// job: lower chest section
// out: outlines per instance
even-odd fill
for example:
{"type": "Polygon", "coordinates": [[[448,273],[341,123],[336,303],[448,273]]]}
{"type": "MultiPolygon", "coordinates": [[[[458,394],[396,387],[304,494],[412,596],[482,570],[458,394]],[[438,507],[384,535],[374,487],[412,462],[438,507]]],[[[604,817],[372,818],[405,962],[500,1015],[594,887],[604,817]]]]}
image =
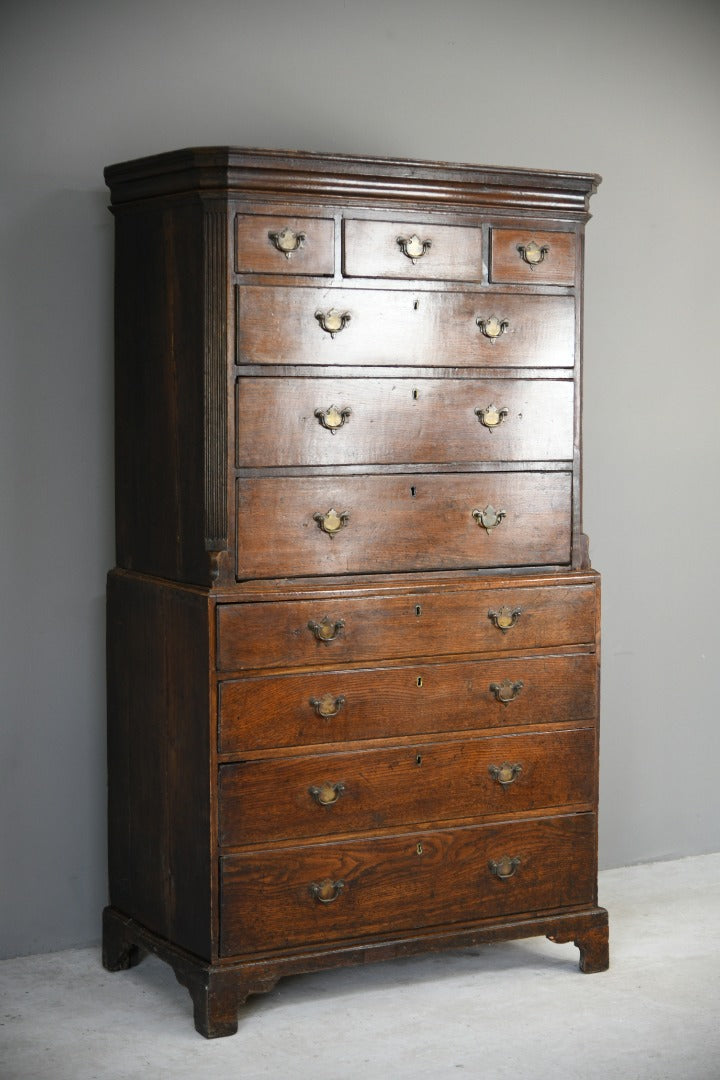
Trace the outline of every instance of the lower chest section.
{"type": "Polygon", "coordinates": [[[459,582],[336,592],[218,604],[215,611],[217,684],[217,831],[218,947],[220,957],[272,955],[288,949],[319,948],[326,942],[383,940],[432,928],[471,926],[480,922],[576,908],[593,903],[596,871],[598,589],[596,575],[570,573],[559,576],[459,582]]]}

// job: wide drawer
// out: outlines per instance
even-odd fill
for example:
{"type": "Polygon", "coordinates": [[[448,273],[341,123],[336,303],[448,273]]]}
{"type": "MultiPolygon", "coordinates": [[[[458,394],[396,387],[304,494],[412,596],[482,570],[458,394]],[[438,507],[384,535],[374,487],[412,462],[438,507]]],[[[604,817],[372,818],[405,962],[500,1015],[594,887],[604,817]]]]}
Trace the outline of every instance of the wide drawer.
{"type": "Polygon", "coordinates": [[[482,230],[478,227],[464,227],[412,222],[392,222],[346,219],[343,224],[344,238],[344,272],[346,276],[354,276],[425,279],[466,280],[482,280],[482,230]]]}
{"type": "Polygon", "coordinates": [[[483,651],[523,651],[533,648],[595,643],[596,634],[596,593],[594,585],[579,585],[491,588],[465,586],[457,589],[369,597],[218,604],[217,611],[217,661],[220,671],[322,665],[331,667],[350,662],[479,653],[483,651]]]}
{"type": "Polygon", "coordinates": [[[482,367],[573,367],[575,339],[573,297],[536,295],[327,288],[280,288],[261,286],[241,286],[238,290],[237,364],[267,364],[330,365],[335,364],[482,367]]]}
{"type": "Polygon", "coordinates": [[[236,271],[240,273],[257,273],[303,275],[332,275],[334,271],[334,219],[328,218],[285,217],[245,215],[238,215],[236,219],[236,271]]]}
{"type": "Polygon", "coordinates": [[[220,951],[223,956],[272,951],[451,924],[471,924],[482,919],[562,909],[593,902],[595,874],[595,818],[590,813],[507,823],[441,830],[230,855],[221,859],[220,951]]]}
{"type": "Polygon", "coordinates": [[[575,281],[576,263],[576,238],[574,233],[548,232],[535,232],[531,230],[517,230],[505,228],[493,228],[490,232],[490,250],[489,271],[490,281],[497,283],[525,283],[573,285],[575,281]]]}
{"type": "Polygon", "coordinates": [[[236,385],[237,423],[237,466],[254,468],[309,465],[418,463],[571,460],[573,455],[573,386],[572,381],[512,379],[385,379],[279,378],[238,378],[236,385]]]}
{"type": "Polygon", "coordinates": [[[418,736],[438,732],[593,720],[597,711],[597,662],[594,653],[371,668],[322,671],[307,674],[263,675],[219,683],[219,752],[239,753],[254,750],[411,735],[418,736]]]}
{"type": "Polygon", "coordinates": [[[230,846],[319,837],[411,825],[418,822],[441,822],[558,808],[591,809],[595,795],[594,728],[437,743],[416,742],[400,747],[268,760],[255,760],[221,766],[219,774],[220,844],[230,846]]]}
{"type": "Polygon", "coordinates": [[[571,473],[505,472],[501,473],[405,474],[328,477],[260,477],[237,480],[237,576],[241,579],[289,576],[524,566],[569,564],[571,549],[571,473]]]}

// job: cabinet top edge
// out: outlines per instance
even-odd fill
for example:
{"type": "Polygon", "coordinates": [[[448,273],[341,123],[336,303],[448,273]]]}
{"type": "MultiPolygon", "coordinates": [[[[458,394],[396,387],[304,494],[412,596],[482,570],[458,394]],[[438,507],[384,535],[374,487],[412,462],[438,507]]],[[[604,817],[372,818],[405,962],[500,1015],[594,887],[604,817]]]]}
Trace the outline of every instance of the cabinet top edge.
{"type": "Polygon", "coordinates": [[[185,194],[225,194],[238,197],[261,197],[269,193],[300,197],[344,199],[373,198],[394,201],[425,201],[587,214],[589,200],[602,179],[596,174],[346,155],[223,147],[198,147],[172,151],[108,166],[103,173],[114,205],[161,196],[185,194]]]}

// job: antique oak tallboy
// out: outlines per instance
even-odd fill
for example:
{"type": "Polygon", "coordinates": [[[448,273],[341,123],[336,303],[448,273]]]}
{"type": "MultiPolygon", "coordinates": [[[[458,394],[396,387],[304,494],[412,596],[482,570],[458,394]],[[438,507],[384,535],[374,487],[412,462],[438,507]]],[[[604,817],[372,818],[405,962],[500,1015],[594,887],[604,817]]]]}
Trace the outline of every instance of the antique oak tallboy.
{"type": "Polygon", "coordinates": [[[110,905],[104,919],[104,964],[111,970],[129,967],[150,949],[168,962],[193,998],[196,1028],[208,1037],[235,1032],[239,1004],[283,975],[475,943],[539,935],[577,944],[585,972],[608,967],[607,915],[596,898],[599,587],[582,530],[580,431],[583,235],[597,176],[311,154],[203,148],[179,151],[107,168],[116,225],[116,404],[117,557],[108,592],[110,905]]]}

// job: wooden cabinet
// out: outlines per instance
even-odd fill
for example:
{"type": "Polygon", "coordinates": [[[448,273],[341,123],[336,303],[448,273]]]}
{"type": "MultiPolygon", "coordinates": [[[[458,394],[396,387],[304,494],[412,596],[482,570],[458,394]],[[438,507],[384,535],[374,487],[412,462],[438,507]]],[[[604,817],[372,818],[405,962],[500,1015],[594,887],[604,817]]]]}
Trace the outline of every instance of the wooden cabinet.
{"type": "Polygon", "coordinates": [[[284,975],[418,952],[542,934],[578,945],[585,972],[607,967],[607,916],[596,896],[599,578],[589,565],[580,507],[580,422],[583,235],[596,176],[220,148],[180,151],[106,169],[116,224],[116,399],[117,563],[108,584],[110,905],[104,916],[104,962],[111,971],[130,966],[151,950],[168,961],[192,995],[197,1029],[209,1037],[234,1032],[240,1003],[284,975]]]}

